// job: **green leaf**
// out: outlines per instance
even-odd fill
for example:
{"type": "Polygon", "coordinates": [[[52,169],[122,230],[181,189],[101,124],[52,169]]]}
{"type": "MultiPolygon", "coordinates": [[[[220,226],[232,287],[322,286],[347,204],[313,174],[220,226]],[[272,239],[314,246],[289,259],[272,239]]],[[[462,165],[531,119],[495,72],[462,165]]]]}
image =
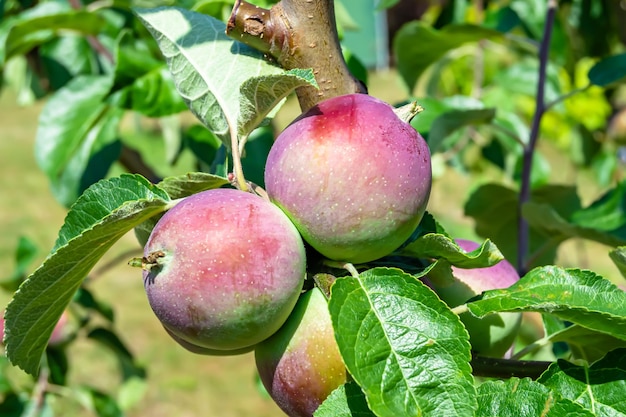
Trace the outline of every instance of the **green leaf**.
{"type": "Polygon", "coordinates": [[[51,181],[52,190],[58,200],[68,207],[88,186],[104,177],[110,166],[119,157],[120,145],[117,139],[117,128],[122,116],[121,110],[107,106],[103,102],[111,87],[111,78],[107,76],[80,76],[75,78],[50,98],[40,114],[35,147],[35,156],[38,164],[51,181]]]}
{"type": "Polygon", "coordinates": [[[613,261],[624,278],[626,278],[626,246],[621,246],[616,248],[609,252],[609,256],[613,261]]]}
{"type": "Polygon", "coordinates": [[[593,228],[607,232],[611,232],[626,240],[626,181],[623,181],[607,192],[587,207],[573,213],[571,218],[573,223],[584,227],[593,228]]]}
{"type": "Polygon", "coordinates": [[[572,359],[582,359],[590,363],[594,362],[602,358],[610,351],[621,347],[626,349],[626,340],[622,340],[606,334],[602,333],[576,325],[572,325],[550,335],[550,341],[554,343],[559,342],[564,342],[568,344],[572,354],[572,359]]]}
{"type": "Polygon", "coordinates": [[[460,248],[452,238],[439,234],[432,233],[421,236],[411,243],[396,252],[400,255],[423,258],[445,259],[451,264],[463,268],[480,268],[492,266],[504,259],[502,255],[495,245],[489,240],[484,241],[480,247],[473,251],[467,252],[460,248]]]}
{"type": "Polygon", "coordinates": [[[557,392],[562,396],[581,405],[598,417],[613,417],[626,416],[626,403],[623,396],[626,391],[626,349],[621,348],[610,352],[601,360],[596,362],[590,366],[578,366],[564,360],[559,360],[550,366],[538,381],[548,387],[557,392]]]}
{"type": "Polygon", "coordinates": [[[478,318],[494,312],[515,311],[532,311],[551,314],[562,319],[596,331],[608,334],[622,340],[626,340],[626,293],[607,280],[591,271],[574,269],[564,269],[554,266],[547,266],[534,269],[509,288],[484,292],[481,299],[467,304],[469,311],[478,318]]]}
{"type": "Polygon", "coordinates": [[[366,399],[359,386],[353,382],[348,382],[333,391],[314,413],[314,417],[376,417],[368,407],[366,399]]]}
{"type": "Polygon", "coordinates": [[[240,106],[240,111],[237,126],[237,130],[240,136],[246,135],[261,123],[271,110],[275,108],[286,96],[298,87],[310,85],[319,88],[313,74],[312,70],[294,69],[282,73],[260,76],[248,79],[243,82],[240,88],[241,93],[240,106]]]}
{"type": "Polygon", "coordinates": [[[455,110],[444,113],[435,119],[432,124],[428,136],[428,142],[431,152],[437,152],[441,147],[445,140],[450,134],[459,129],[468,126],[490,123],[496,115],[496,109],[481,109],[455,110]]]}
{"type": "Polygon", "coordinates": [[[562,417],[566,416],[583,417],[593,417],[593,414],[574,402],[560,397],[557,390],[552,391],[547,387],[528,378],[520,379],[516,377],[505,381],[488,381],[478,386],[478,409],[475,417],[562,417]]]}
{"type": "Polygon", "coordinates": [[[155,38],[168,64],[178,91],[193,113],[229,147],[231,134],[245,135],[250,132],[274,106],[294,88],[311,80],[305,72],[286,72],[265,59],[262,53],[225,35],[226,24],[212,17],[174,7],[162,7],[151,9],[135,9],[138,17],[155,38]]]}
{"type": "Polygon", "coordinates": [[[176,199],[183,198],[202,191],[218,188],[230,183],[227,178],[201,172],[191,172],[180,176],[168,177],[156,185],[168,194],[171,199],[176,199]]]}
{"type": "MultiPolygon", "coordinates": [[[[518,191],[504,185],[491,183],[480,186],[473,192],[465,205],[465,214],[475,220],[476,233],[480,236],[487,237],[495,243],[506,259],[514,265],[517,263],[517,230],[518,218],[517,214],[518,198],[518,191]]],[[[575,187],[549,185],[532,190],[531,202],[548,204],[561,216],[567,218],[581,205],[575,187]]],[[[563,241],[564,237],[560,235],[553,235],[530,223],[530,252],[534,258],[534,263],[528,267],[553,263],[556,256],[556,248],[563,241]]]]}
{"type": "Polygon", "coordinates": [[[626,53],[621,53],[623,54],[614,55],[603,59],[594,65],[588,72],[588,77],[591,83],[602,87],[606,87],[620,82],[626,78],[626,53]]]}
{"type": "Polygon", "coordinates": [[[6,354],[13,363],[34,376],[37,371],[41,357],[53,328],[89,271],[114,243],[135,226],[168,208],[170,201],[166,193],[151,184],[140,175],[124,175],[96,183],[83,194],[70,209],[53,250],[46,260],[21,286],[7,307],[6,316],[6,354]]]}
{"type": "Polygon", "coordinates": [[[476,406],[473,379],[469,365],[470,347],[467,333],[458,317],[423,283],[398,269],[376,268],[361,273],[358,278],[350,277],[337,279],[331,288],[329,307],[339,348],[348,370],[365,394],[370,408],[377,416],[438,415],[472,416],[476,406]]]}
{"type": "Polygon", "coordinates": [[[607,233],[592,227],[585,227],[574,224],[565,220],[548,204],[530,203],[525,204],[522,208],[522,215],[528,222],[534,228],[541,231],[545,236],[551,236],[554,240],[557,236],[562,240],[575,237],[583,238],[605,244],[611,246],[616,246],[626,244],[626,228],[624,228],[624,234],[607,233]]]}
{"type": "Polygon", "coordinates": [[[44,2],[20,14],[17,18],[5,22],[2,26],[7,25],[6,39],[2,42],[4,50],[0,49],[0,66],[13,56],[27,53],[31,49],[67,32],[85,35],[97,35],[105,24],[104,19],[99,15],[84,9],[80,10],[73,9],[68,6],[58,2],[44,2]]]}
{"type": "Polygon", "coordinates": [[[428,67],[441,58],[449,51],[470,42],[476,42],[482,39],[500,39],[504,36],[497,31],[474,25],[459,25],[453,24],[445,26],[442,30],[437,30],[420,21],[413,21],[402,26],[395,36],[393,43],[393,50],[399,71],[409,91],[413,91],[418,80],[428,67]]]}

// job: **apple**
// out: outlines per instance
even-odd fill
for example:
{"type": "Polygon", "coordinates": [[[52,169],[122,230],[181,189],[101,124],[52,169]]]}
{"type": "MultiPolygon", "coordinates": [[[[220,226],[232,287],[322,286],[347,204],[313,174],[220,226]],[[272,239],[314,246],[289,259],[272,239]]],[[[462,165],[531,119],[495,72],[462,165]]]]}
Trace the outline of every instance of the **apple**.
{"type": "Polygon", "coordinates": [[[290,417],[310,417],[331,392],[347,381],[347,372],[334,337],[334,333],[326,298],[317,287],[302,295],[290,317],[280,330],[268,339],[260,343],[255,349],[256,366],[262,382],[269,394],[278,406],[290,417]]]}
{"type": "MultiPolygon", "coordinates": [[[[453,284],[445,287],[432,284],[439,297],[451,307],[455,307],[465,303],[469,299],[487,290],[506,288],[512,285],[519,280],[519,276],[515,268],[507,260],[503,260],[491,267],[467,269],[452,266],[452,272],[455,280],[453,284]]],[[[520,327],[522,317],[521,313],[498,313],[489,315],[479,319],[467,313],[460,316],[470,336],[470,343],[474,351],[484,356],[497,357],[503,357],[512,345],[520,327]]],[[[469,240],[455,239],[456,242],[463,251],[469,252],[479,248],[480,244],[469,240]]]]}
{"type": "Polygon", "coordinates": [[[277,138],[268,155],[265,174],[266,191],[272,201],[284,210],[310,245],[324,256],[333,260],[356,263],[368,262],[386,256],[403,244],[416,228],[424,213],[430,193],[432,176],[429,150],[424,140],[413,127],[399,118],[389,104],[364,94],[351,94],[328,99],[315,106],[292,122],[277,138]]]}
{"type": "MultiPolygon", "coordinates": [[[[63,345],[67,342],[72,338],[72,331],[70,322],[69,311],[64,311],[59,319],[55,325],[48,341],[48,347],[59,347],[63,345]]],[[[4,336],[5,323],[4,314],[0,319],[0,342],[3,342],[4,336]]]]}
{"type": "Polygon", "coordinates": [[[281,210],[265,199],[253,194],[233,189],[215,189],[198,193],[184,199],[166,213],[155,226],[144,248],[143,267],[144,286],[151,308],[168,332],[188,350],[210,354],[214,351],[232,354],[241,353],[270,336],[284,323],[293,309],[302,290],[306,269],[305,249],[298,231],[281,210]]]}

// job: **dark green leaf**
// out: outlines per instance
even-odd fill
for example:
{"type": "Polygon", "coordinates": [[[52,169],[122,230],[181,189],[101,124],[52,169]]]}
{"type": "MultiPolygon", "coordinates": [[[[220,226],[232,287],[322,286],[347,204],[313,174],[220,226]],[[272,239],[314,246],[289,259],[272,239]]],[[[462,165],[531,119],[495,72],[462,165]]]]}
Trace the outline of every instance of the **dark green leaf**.
{"type": "Polygon", "coordinates": [[[368,407],[366,399],[359,386],[353,382],[348,382],[333,391],[314,413],[314,417],[376,417],[368,407]]]}
{"type": "Polygon", "coordinates": [[[192,172],[180,176],[170,177],[166,178],[158,184],[159,188],[167,192],[167,193],[171,199],[176,199],[183,198],[202,191],[218,188],[229,183],[228,179],[214,175],[200,172],[192,172]]]}
{"type": "Polygon", "coordinates": [[[557,392],[562,396],[581,405],[598,417],[613,417],[626,416],[626,403],[623,398],[626,391],[626,349],[621,348],[610,352],[601,360],[596,362],[590,366],[578,366],[564,360],[560,360],[552,365],[541,377],[538,381],[557,392]]]}
{"type": "Polygon", "coordinates": [[[138,175],[124,175],[120,177],[101,181],[89,188],[70,209],[53,250],[44,263],[26,280],[15,294],[6,311],[6,352],[11,362],[31,374],[36,373],[44,350],[53,328],[88,272],[114,243],[135,226],[168,208],[169,198],[165,192],[160,190],[138,175]]]}
{"type": "Polygon", "coordinates": [[[469,110],[456,110],[444,113],[435,119],[432,124],[428,136],[428,142],[431,152],[437,152],[440,148],[445,140],[450,134],[459,129],[468,126],[490,123],[494,117],[496,112],[495,109],[473,109],[469,110]]]}
{"type": "Polygon", "coordinates": [[[626,341],[626,293],[607,280],[591,271],[574,269],[564,269],[554,266],[546,266],[533,269],[516,283],[506,289],[484,291],[481,299],[467,304],[469,311],[479,318],[494,312],[515,311],[532,311],[550,314],[583,327],[605,333],[626,341]]]}
{"type": "Polygon", "coordinates": [[[393,50],[399,71],[409,90],[413,91],[418,80],[425,70],[449,51],[470,42],[474,42],[484,39],[502,39],[502,34],[494,30],[472,25],[458,25],[454,24],[445,26],[443,30],[437,30],[420,21],[414,21],[404,25],[396,34],[393,43],[393,50]]]}
{"type": "MultiPolygon", "coordinates": [[[[500,184],[484,184],[476,189],[471,195],[465,206],[465,214],[475,219],[476,231],[478,235],[491,239],[509,262],[515,265],[517,261],[517,218],[518,194],[516,190],[500,184]]],[[[580,207],[580,202],[574,187],[550,185],[532,190],[531,202],[548,204],[562,217],[569,217],[573,211],[580,207]]],[[[531,224],[530,233],[530,252],[534,257],[534,262],[530,267],[539,265],[552,264],[555,258],[557,246],[561,243],[564,237],[560,235],[554,236],[531,224]]]]}
{"type": "Polygon", "coordinates": [[[616,248],[609,252],[609,255],[617,267],[624,278],[626,279],[626,246],[621,246],[616,248]]]}
{"type": "Polygon", "coordinates": [[[117,159],[121,148],[117,138],[117,130],[122,114],[119,110],[106,106],[103,101],[111,87],[111,78],[104,76],[81,76],[74,79],[52,97],[47,103],[40,116],[36,139],[35,154],[38,165],[46,174],[50,180],[55,197],[64,204],[69,206],[90,185],[103,177],[112,163],[117,159]]]}
{"type": "Polygon", "coordinates": [[[438,415],[472,416],[476,406],[474,385],[469,364],[470,355],[468,335],[459,319],[429,288],[413,277],[397,269],[377,268],[359,274],[358,278],[350,277],[337,279],[331,288],[329,307],[339,348],[348,370],[365,394],[370,408],[377,416],[438,415]]]}
{"type": "Polygon", "coordinates": [[[145,372],[142,368],[135,364],[133,356],[117,334],[110,330],[102,327],[99,327],[89,331],[88,338],[97,342],[110,350],[115,356],[118,361],[123,380],[127,380],[131,378],[139,377],[141,378],[145,377],[145,372]]]}
{"type": "Polygon", "coordinates": [[[603,59],[594,65],[588,72],[588,77],[591,83],[603,87],[618,83],[626,77],[626,53],[615,55],[603,59]]]}
{"type": "Polygon", "coordinates": [[[114,319],[114,311],[112,307],[108,304],[101,301],[97,299],[93,296],[92,292],[83,286],[79,288],[74,297],[73,301],[85,308],[97,312],[107,320],[113,323],[114,319]]]}
{"type": "Polygon", "coordinates": [[[517,378],[512,378],[506,381],[489,381],[482,384],[478,387],[478,400],[479,406],[475,417],[562,417],[566,416],[579,417],[593,417],[593,414],[574,402],[566,399],[560,398],[559,393],[551,390],[545,386],[528,378],[521,379],[517,378]]]}

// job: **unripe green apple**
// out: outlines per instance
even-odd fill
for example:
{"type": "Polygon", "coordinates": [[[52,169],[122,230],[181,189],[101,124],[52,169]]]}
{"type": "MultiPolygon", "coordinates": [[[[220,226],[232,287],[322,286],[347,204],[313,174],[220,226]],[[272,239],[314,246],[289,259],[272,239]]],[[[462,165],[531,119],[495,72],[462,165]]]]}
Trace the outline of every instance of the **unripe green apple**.
{"type": "Polygon", "coordinates": [[[272,335],[288,318],[301,292],[305,275],[306,261],[303,243],[297,230],[281,210],[267,200],[247,192],[230,189],[216,189],[199,193],[186,198],[165,214],[155,226],[144,249],[144,286],[152,309],[168,332],[187,349],[211,354],[213,350],[234,354],[239,353],[272,335]]]}
{"type": "MultiPolygon", "coordinates": [[[[497,264],[490,267],[467,269],[452,266],[453,277],[457,280],[451,285],[446,287],[433,285],[435,290],[442,300],[451,307],[455,307],[465,303],[469,299],[487,290],[506,288],[512,285],[519,280],[519,275],[513,266],[506,260],[502,260],[497,264]]],[[[474,351],[484,356],[503,357],[512,345],[519,329],[522,317],[521,313],[498,313],[489,315],[479,319],[467,313],[460,316],[470,336],[470,343],[474,351]]],[[[479,248],[480,244],[469,240],[457,239],[456,242],[464,251],[469,252],[479,248]]]]}
{"type": "Polygon", "coordinates": [[[277,333],[255,347],[256,364],[261,380],[269,394],[280,408],[290,417],[312,417],[314,412],[333,390],[346,382],[347,372],[334,337],[334,333],[326,299],[319,289],[314,288],[301,296],[293,312],[283,327],[277,333]]]}
{"type": "Polygon", "coordinates": [[[292,122],[277,138],[268,155],[265,174],[265,186],[270,199],[284,210],[310,245],[327,258],[339,261],[362,263],[386,256],[403,244],[416,228],[425,210],[431,189],[431,167],[429,150],[424,140],[413,127],[399,118],[389,104],[364,94],[352,94],[328,99],[318,104],[292,122]]]}

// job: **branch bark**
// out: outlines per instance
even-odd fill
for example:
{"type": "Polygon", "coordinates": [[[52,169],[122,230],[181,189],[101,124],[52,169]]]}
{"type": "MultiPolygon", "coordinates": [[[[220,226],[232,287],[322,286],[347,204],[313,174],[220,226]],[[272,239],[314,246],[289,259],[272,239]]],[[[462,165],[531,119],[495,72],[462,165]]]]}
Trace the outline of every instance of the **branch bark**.
{"type": "Polygon", "coordinates": [[[319,90],[311,86],[301,87],[296,90],[301,110],[304,112],[319,102],[332,97],[353,93],[367,93],[365,86],[352,76],[343,58],[336,28],[333,0],[282,0],[268,10],[253,5],[243,0],[238,0],[235,4],[226,31],[229,36],[265,53],[274,59],[283,69],[311,68],[319,86],[319,90]]]}

